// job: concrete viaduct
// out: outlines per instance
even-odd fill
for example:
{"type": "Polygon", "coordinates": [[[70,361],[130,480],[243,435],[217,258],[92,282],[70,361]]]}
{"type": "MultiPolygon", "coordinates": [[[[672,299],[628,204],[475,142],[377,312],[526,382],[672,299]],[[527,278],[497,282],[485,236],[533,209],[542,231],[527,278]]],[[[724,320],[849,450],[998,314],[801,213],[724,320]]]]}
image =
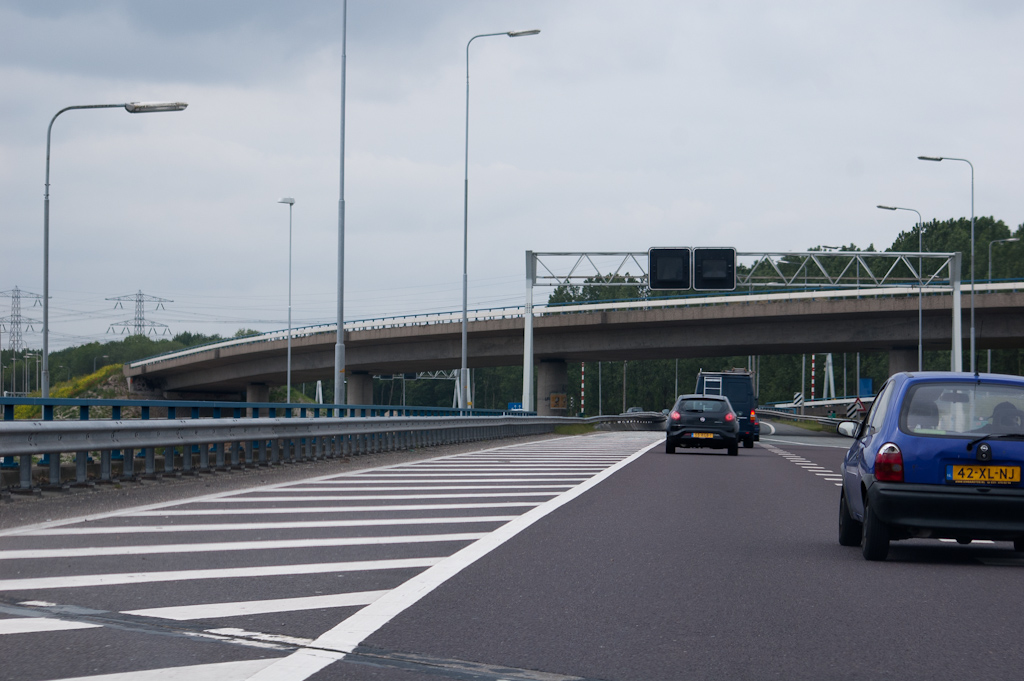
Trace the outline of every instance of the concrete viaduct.
{"type": "MultiPolygon", "coordinates": [[[[563,391],[567,383],[567,362],[840,352],[888,351],[890,372],[916,368],[918,298],[914,295],[878,296],[878,291],[863,291],[866,297],[828,298],[809,293],[788,295],[735,296],[725,304],[697,304],[690,298],[684,306],[645,308],[643,301],[608,310],[576,305],[571,313],[557,313],[558,308],[546,308],[534,318],[534,356],[537,369],[537,395],[563,391]]],[[[135,391],[171,398],[240,399],[266,402],[270,385],[284,385],[286,368],[286,341],[279,331],[274,339],[257,336],[250,341],[228,341],[130,363],[124,367],[135,391]]],[[[383,325],[346,331],[348,403],[371,404],[373,375],[458,368],[460,360],[460,324],[456,321],[402,325],[383,325]]],[[[976,336],[979,349],[1024,346],[1024,292],[1007,290],[976,294],[976,336]]],[[[469,324],[470,367],[523,365],[524,325],[522,315],[474,321],[469,324]]],[[[334,325],[318,332],[295,335],[292,342],[292,382],[309,382],[333,376],[334,325]]],[[[927,350],[950,349],[952,342],[952,295],[929,295],[923,298],[923,340],[927,350]]],[[[969,333],[969,298],[965,290],[962,312],[962,335],[966,345],[969,333]]]]}

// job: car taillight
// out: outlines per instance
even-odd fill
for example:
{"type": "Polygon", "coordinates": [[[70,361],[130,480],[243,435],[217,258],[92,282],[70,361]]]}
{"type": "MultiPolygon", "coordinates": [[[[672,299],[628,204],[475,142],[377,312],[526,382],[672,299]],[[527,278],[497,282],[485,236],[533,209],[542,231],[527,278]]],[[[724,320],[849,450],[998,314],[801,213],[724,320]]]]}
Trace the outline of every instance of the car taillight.
{"type": "Polygon", "coordinates": [[[681,414],[679,411],[673,410],[670,415],[670,418],[675,421],[677,421],[681,419],[681,414]]]}
{"type": "Polygon", "coordinates": [[[750,420],[753,424],[757,424],[757,417],[755,412],[756,411],[752,409],[750,412],[750,420]]]}
{"type": "Polygon", "coordinates": [[[734,414],[732,412],[728,412],[725,416],[724,418],[726,422],[732,422],[735,418],[734,414]]]}
{"type": "Polygon", "coordinates": [[[877,454],[874,467],[874,473],[876,480],[890,482],[903,482],[904,478],[902,453],[898,446],[892,443],[887,443],[882,445],[877,454]]]}

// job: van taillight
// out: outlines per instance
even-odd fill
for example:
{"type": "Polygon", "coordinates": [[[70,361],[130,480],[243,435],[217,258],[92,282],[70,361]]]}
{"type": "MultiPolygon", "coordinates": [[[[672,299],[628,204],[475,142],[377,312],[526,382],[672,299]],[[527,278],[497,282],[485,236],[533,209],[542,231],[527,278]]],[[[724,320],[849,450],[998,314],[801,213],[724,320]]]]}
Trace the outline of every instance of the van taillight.
{"type": "Polygon", "coordinates": [[[757,418],[755,410],[752,409],[750,412],[750,420],[753,424],[757,425],[757,418]]]}
{"type": "Polygon", "coordinates": [[[876,456],[874,467],[874,473],[876,480],[888,482],[903,482],[904,478],[902,453],[898,446],[893,443],[885,443],[879,450],[876,456]]]}

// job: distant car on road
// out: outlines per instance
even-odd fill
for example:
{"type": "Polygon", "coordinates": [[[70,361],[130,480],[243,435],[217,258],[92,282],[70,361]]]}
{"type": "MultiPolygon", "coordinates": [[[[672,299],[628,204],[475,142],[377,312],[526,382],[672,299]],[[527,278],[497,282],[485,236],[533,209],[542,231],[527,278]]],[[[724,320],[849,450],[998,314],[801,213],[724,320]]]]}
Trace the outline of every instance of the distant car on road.
{"type": "Polygon", "coordinates": [[[1021,474],[1024,463],[1024,379],[1018,376],[940,372],[895,373],[880,390],[864,422],[843,421],[838,432],[855,439],[842,464],[843,482],[839,503],[839,543],[845,546],[860,546],[867,560],[885,560],[891,541],[915,538],[949,538],[965,544],[974,539],[1012,541],[1016,551],[1024,551],[1024,487],[1021,474]]]}
{"type": "Polygon", "coordinates": [[[625,413],[642,413],[645,411],[642,407],[636,406],[632,406],[634,407],[629,407],[625,413]]]}
{"type": "Polygon", "coordinates": [[[695,395],[680,395],[667,418],[666,453],[675,453],[676,447],[726,449],[729,455],[734,456],[738,455],[739,431],[739,420],[727,396],[695,395]]]}

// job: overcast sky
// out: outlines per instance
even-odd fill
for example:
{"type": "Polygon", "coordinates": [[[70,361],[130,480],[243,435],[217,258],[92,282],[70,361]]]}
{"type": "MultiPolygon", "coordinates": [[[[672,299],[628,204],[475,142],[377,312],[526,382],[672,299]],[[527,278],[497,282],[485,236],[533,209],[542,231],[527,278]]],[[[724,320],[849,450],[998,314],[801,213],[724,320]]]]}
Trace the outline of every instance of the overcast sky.
{"type": "MultiPolygon", "coordinates": [[[[645,251],[652,246],[734,246],[742,251],[802,250],[820,244],[886,245],[915,222],[913,214],[878,211],[879,202],[917,208],[928,220],[970,215],[970,170],[964,163],[921,163],[919,154],[967,157],[976,167],[976,212],[1016,226],[1024,222],[1024,153],[1020,119],[1024,104],[1024,5],[1018,2],[743,2],[621,1],[350,0],[348,16],[346,157],[346,319],[460,309],[461,299],[466,42],[475,34],[539,28],[537,37],[478,39],[472,45],[469,161],[470,307],[522,304],[525,251],[645,251]]],[[[175,301],[146,317],[180,331],[232,334],[239,328],[281,329],[287,320],[288,210],[278,198],[294,196],[293,325],[335,320],[342,13],[340,0],[0,0],[0,288],[42,292],[42,235],[46,129],[52,115],[67,105],[162,100],[188,101],[185,112],[131,115],[120,109],[66,112],[54,123],[51,165],[51,349],[110,337],[107,327],[134,314],[104,299],[140,291],[175,301]]],[[[41,345],[38,325],[24,337],[33,348],[41,345]]],[[[9,314],[9,299],[0,297],[0,317],[9,314]]],[[[41,318],[25,301],[24,315],[41,318]]]]}

